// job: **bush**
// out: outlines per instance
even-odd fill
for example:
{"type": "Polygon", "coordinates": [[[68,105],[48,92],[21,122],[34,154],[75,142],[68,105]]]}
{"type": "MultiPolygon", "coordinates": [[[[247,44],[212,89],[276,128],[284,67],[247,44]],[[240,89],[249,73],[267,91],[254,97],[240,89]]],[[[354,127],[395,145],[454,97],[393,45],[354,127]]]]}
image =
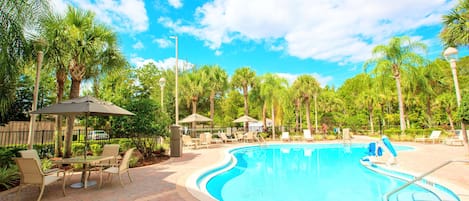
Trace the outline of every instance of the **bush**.
{"type": "Polygon", "coordinates": [[[332,134],[328,134],[330,135],[326,135],[326,139],[329,140],[333,140],[337,139],[337,136],[332,134]]]}
{"type": "Polygon", "coordinates": [[[84,150],[85,144],[83,143],[73,143],[72,146],[72,154],[73,156],[77,156],[84,155],[84,150]]]}
{"type": "Polygon", "coordinates": [[[312,134],[313,140],[323,140],[324,138],[324,136],[320,134],[314,134],[313,136],[312,134]]]}
{"type": "Polygon", "coordinates": [[[132,146],[133,148],[132,144],[132,141],[130,139],[126,138],[123,138],[119,140],[118,144],[120,145],[119,148],[120,146],[120,151],[122,152],[127,150],[131,148],[132,146]]]}
{"type": "Polygon", "coordinates": [[[17,167],[14,165],[13,165],[9,167],[0,167],[0,189],[4,189],[6,190],[11,188],[17,185],[19,179],[19,175],[17,167]]]}
{"type": "Polygon", "coordinates": [[[91,144],[90,147],[91,153],[92,151],[93,156],[97,156],[101,155],[101,154],[103,150],[102,146],[99,144],[91,144]]]}
{"type": "Polygon", "coordinates": [[[461,101],[461,104],[459,108],[458,109],[457,116],[457,120],[461,121],[465,124],[469,124],[469,94],[466,93],[463,97],[461,101]]]}

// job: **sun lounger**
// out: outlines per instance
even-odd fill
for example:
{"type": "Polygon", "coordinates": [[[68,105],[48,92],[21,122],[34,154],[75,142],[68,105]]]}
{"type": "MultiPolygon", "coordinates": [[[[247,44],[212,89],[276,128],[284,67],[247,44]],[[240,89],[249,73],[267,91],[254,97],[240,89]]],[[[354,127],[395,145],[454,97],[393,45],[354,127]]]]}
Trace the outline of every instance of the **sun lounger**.
{"type": "Polygon", "coordinates": [[[290,141],[290,139],[289,132],[282,132],[281,140],[284,141],[290,141]]]}
{"type": "Polygon", "coordinates": [[[440,142],[439,136],[440,138],[441,131],[434,130],[428,138],[424,137],[419,138],[415,138],[415,142],[421,142],[426,143],[424,142],[430,141],[434,144],[436,142],[440,142]]]}
{"type": "Polygon", "coordinates": [[[312,138],[310,130],[306,129],[304,131],[303,129],[304,139],[304,140],[309,141],[313,141],[313,138],[312,138]]]}

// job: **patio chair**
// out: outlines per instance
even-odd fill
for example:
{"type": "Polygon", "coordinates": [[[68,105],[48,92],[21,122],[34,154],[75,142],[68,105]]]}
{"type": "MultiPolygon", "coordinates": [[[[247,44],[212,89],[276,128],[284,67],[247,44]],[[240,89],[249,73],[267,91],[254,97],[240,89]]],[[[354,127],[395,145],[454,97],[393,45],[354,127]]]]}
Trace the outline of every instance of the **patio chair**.
{"type": "Polygon", "coordinates": [[[65,197],[65,173],[63,177],[52,175],[47,175],[42,171],[40,165],[39,167],[38,161],[34,158],[14,158],[20,172],[20,184],[16,194],[16,198],[17,200],[21,190],[24,186],[31,185],[36,185],[40,186],[40,194],[36,201],[40,201],[43,195],[45,187],[46,186],[55,182],[61,180],[63,181],[62,186],[62,192],[65,197]]]}
{"type": "MultiPolygon", "coordinates": [[[[457,134],[453,137],[449,137],[445,139],[444,139],[443,143],[447,145],[460,145],[462,146],[464,141],[463,134],[462,135],[462,130],[457,130],[456,133],[457,134]]],[[[466,136],[469,132],[469,130],[466,130],[466,136]]]]}
{"type": "Polygon", "coordinates": [[[209,133],[202,133],[199,135],[200,141],[200,145],[205,145],[207,149],[209,147],[207,146],[211,144],[211,134],[209,133]],[[208,136],[209,134],[210,136],[210,137],[208,136]]]}
{"type": "Polygon", "coordinates": [[[20,154],[22,158],[31,158],[35,159],[38,165],[45,175],[57,174],[58,177],[60,173],[64,173],[64,177],[67,172],[71,172],[74,170],[70,167],[72,166],[61,166],[60,168],[44,169],[42,166],[41,160],[38,154],[37,150],[33,149],[28,149],[30,150],[25,150],[19,151],[20,154]]]}
{"type": "Polygon", "coordinates": [[[194,148],[195,148],[196,144],[193,141],[191,136],[189,135],[183,135],[183,144],[185,147],[194,148]]]}
{"type": "Polygon", "coordinates": [[[224,142],[223,139],[219,138],[219,134],[218,136],[217,134],[218,137],[214,137],[213,134],[209,133],[207,134],[210,134],[206,136],[209,137],[210,137],[210,143],[214,143],[219,144],[217,143],[222,143],[224,142]]]}
{"type": "Polygon", "coordinates": [[[311,137],[311,133],[309,129],[304,129],[303,132],[304,136],[304,140],[312,142],[313,140],[312,135],[311,137]]]}
{"type": "Polygon", "coordinates": [[[227,143],[228,142],[234,142],[238,141],[237,139],[229,138],[228,139],[225,133],[220,133],[218,134],[219,136],[223,141],[223,142],[227,143]]]}
{"type": "Polygon", "coordinates": [[[352,141],[352,137],[350,133],[350,128],[344,128],[342,134],[343,143],[345,144],[348,143],[350,144],[352,141]]]}
{"type": "Polygon", "coordinates": [[[439,136],[440,138],[441,131],[435,130],[434,130],[428,138],[424,137],[419,138],[415,138],[414,142],[421,142],[426,143],[424,142],[431,141],[434,145],[435,141],[439,142],[440,141],[439,136]]]}
{"type": "Polygon", "coordinates": [[[117,161],[120,156],[119,153],[119,149],[120,145],[118,144],[105,144],[103,147],[103,152],[102,150],[101,156],[114,156],[114,158],[112,159],[100,161],[100,162],[92,164],[93,168],[91,168],[89,169],[89,173],[90,175],[91,171],[99,171],[103,168],[108,167],[110,167],[117,164],[117,161]]]}
{"type": "Polygon", "coordinates": [[[253,142],[255,141],[254,134],[253,132],[246,132],[248,133],[244,134],[244,141],[247,142],[251,142],[249,141],[253,142]]]}
{"type": "Polygon", "coordinates": [[[129,167],[130,159],[135,148],[130,148],[132,149],[127,150],[124,155],[122,160],[118,166],[116,166],[110,167],[101,171],[100,176],[100,183],[99,188],[101,188],[102,184],[102,179],[103,173],[107,173],[109,182],[112,182],[113,175],[117,175],[119,176],[119,180],[122,187],[124,186],[121,176],[122,174],[127,173],[127,174],[129,178],[130,182],[132,182],[132,179],[129,172],[129,167]]]}
{"type": "Polygon", "coordinates": [[[289,132],[282,132],[281,140],[284,141],[290,141],[290,139],[289,132]]]}

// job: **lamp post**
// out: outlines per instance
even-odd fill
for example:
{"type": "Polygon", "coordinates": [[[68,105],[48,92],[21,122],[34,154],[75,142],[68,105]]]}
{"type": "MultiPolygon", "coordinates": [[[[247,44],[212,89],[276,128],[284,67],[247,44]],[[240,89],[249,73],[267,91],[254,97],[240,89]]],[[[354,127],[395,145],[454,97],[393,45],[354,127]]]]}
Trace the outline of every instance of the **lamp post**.
{"type": "MultiPolygon", "coordinates": [[[[457,73],[457,68],[456,63],[458,51],[456,48],[452,47],[448,47],[443,53],[443,54],[448,61],[449,61],[452,72],[455,89],[458,109],[460,107],[461,103],[461,97],[458,80],[457,73]]],[[[462,121],[461,124],[461,133],[463,136],[463,143],[467,150],[468,148],[469,150],[467,134],[466,132],[465,125],[462,121]]]]}
{"type": "Polygon", "coordinates": [[[171,38],[175,39],[175,53],[176,57],[175,68],[175,124],[178,125],[178,120],[179,122],[178,115],[179,115],[178,108],[178,37],[176,36],[171,36],[171,38]]]}
{"type": "Polygon", "coordinates": [[[160,88],[161,94],[161,110],[164,111],[164,101],[162,100],[164,100],[163,96],[164,98],[164,88],[166,81],[167,80],[163,77],[161,77],[159,81],[160,88]]]}

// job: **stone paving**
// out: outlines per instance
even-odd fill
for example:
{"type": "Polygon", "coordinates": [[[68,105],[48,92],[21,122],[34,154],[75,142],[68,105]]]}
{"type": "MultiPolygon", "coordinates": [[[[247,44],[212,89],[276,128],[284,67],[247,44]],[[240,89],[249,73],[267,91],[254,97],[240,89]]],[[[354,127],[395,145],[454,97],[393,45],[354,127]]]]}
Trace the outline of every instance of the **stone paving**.
{"type": "MultiPolygon", "coordinates": [[[[236,144],[222,144],[212,145],[209,149],[185,150],[182,157],[174,158],[162,163],[144,167],[134,168],[130,170],[133,180],[131,184],[126,175],[123,175],[124,187],[119,184],[117,176],[112,183],[107,183],[100,189],[95,186],[84,189],[73,189],[67,186],[66,191],[67,195],[64,197],[61,192],[61,184],[57,183],[46,187],[42,201],[49,201],[61,200],[68,201],[148,201],[152,200],[177,201],[184,200],[191,201],[197,199],[186,190],[185,184],[190,175],[197,171],[207,167],[223,159],[225,150],[233,147],[247,145],[243,143],[236,144]]],[[[412,151],[399,152],[398,163],[395,168],[417,175],[421,174],[435,167],[448,160],[457,159],[462,159],[469,160],[468,152],[461,146],[451,146],[439,144],[427,144],[408,142],[394,144],[410,145],[415,147],[416,149],[412,151]]],[[[456,192],[462,201],[469,201],[469,164],[455,163],[447,166],[437,171],[428,177],[429,179],[445,186],[456,192]]],[[[39,193],[38,187],[28,187],[23,189],[18,200],[24,201],[35,200],[39,193]]],[[[16,189],[0,193],[0,201],[15,201],[16,189]]],[[[356,136],[352,142],[369,142],[373,140],[366,137],[356,136]]],[[[79,179],[79,174],[75,174],[67,184],[76,183],[79,179]]],[[[99,175],[96,173],[92,173],[91,180],[99,180],[99,175]]]]}

